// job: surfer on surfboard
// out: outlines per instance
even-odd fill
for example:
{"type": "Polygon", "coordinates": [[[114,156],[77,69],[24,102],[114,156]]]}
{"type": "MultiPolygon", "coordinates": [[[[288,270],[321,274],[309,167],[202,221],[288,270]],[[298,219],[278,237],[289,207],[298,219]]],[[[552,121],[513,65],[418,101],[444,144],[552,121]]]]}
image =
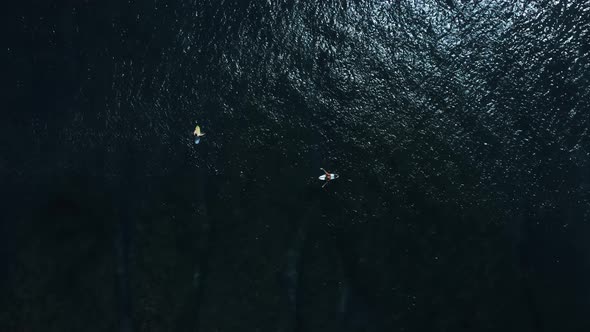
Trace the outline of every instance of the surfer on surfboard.
{"type": "Polygon", "coordinates": [[[199,125],[197,125],[194,131],[195,141],[194,139],[195,144],[199,144],[200,142],[201,137],[205,136],[205,133],[202,133],[199,125]]]}
{"type": "Polygon", "coordinates": [[[318,176],[320,177],[318,178],[323,181],[326,181],[322,187],[323,189],[329,182],[330,181],[339,178],[339,175],[337,174],[327,172],[325,169],[321,168],[320,169],[326,174],[318,176]]]}

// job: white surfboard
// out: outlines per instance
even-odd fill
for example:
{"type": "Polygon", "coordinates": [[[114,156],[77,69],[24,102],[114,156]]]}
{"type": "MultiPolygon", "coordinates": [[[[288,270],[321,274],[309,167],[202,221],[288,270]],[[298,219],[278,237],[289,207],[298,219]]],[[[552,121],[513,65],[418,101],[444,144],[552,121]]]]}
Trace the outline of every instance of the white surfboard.
{"type": "MultiPolygon", "coordinates": [[[[333,180],[339,178],[339,175],[337,174],[331,174],[330,180],[333,180]]],[[[323,181],[326,180],[326,175],[324,174],[319,176],[319,179],[323,181]]]]}

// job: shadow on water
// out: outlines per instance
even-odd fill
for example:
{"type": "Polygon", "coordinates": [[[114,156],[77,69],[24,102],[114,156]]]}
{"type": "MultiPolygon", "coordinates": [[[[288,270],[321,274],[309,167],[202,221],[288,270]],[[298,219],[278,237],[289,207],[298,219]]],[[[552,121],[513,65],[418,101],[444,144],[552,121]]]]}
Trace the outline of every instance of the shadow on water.
{"type": "MultiPolygon", "coordinates": [[[[352,231],[327,229],[320,215],[327,213],[334,214],[334,210],[322,208],[322,205],[332,206],[339,204],[338,200],[333,194],[320,189],[318,184],[306,187],[305,199],[299,202],[306,202],[304,209],[293,209],[289,216],[288,245],[285,253],[284,264],[279,275],[279,283],[281,291],[281,303],[277,331],[298,332],[318,328],[318,323],[322,321],[318,316],[318,305],[312,293],[316,285],[311,284],[310,274],[315,274],[311,271],[317,268],[317,258],[312,256],[314,252],[311,247],[318,241],[322,241],[321,245],[336,255],[327,254],[338,259],[331,267],[339,272],[336,277],[338,284],[333,295],[328,297],[328,302],[324,304],[333,315],[333,320],[329,321],[327,327],[340,331],[382,331],[384,327],[382,308],[377,308],[377,301],[371,294],[358,264],[359,257],[355,249],[356,238],[352,231]]],[[[325,257],[319,260],[329,259],[325,257]]]]}
{"type": "Polygon", "coordinates": [[[579,239],[576,232],[586,233],[589,227],[576,223],[576,217],[564,210],[544,211],[541,215],[526,217],[521,221],[519,237],[515,242],[516,246],[517,263],[523,295],[529,310],[531,323],[535,331],[553,331],[558,330],[571,331],[586,330],[590,328],[590,324],[582,319],[590,305],[590,287],[585,281],[590,274],[590,256],[587,251],[588,246],[579,239]],[[565,229],[561,221],[569,214],[568,223],[565,229]]]}
{"type": "Polygon", "coordinates": [[[340,237],[337,241],[343,273],[341,291],[338,307],[338,323],[337,328],[339,331],[360,332],[362,331],[371,332],[383,331],[385,327],[382,321],[383,315],[377,307],[377,302],[368,289],[366,284],[363,280],[362,273],[358,265],[359,258],[353,248],[354,239],[348,234],[340,237]]]}

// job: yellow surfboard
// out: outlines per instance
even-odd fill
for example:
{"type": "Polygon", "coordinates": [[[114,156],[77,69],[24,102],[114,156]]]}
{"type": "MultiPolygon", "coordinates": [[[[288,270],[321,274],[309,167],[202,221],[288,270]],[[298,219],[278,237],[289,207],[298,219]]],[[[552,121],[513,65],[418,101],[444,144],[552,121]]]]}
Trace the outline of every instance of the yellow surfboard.
{"type": "Polygon", "coordinates": [[[194,131],[195,140],[195,144],[199,144],[200,142],[201,137],[202,137],[206,134],[201,132],[201,129],[199,125],[197,125],[194,131]]]}

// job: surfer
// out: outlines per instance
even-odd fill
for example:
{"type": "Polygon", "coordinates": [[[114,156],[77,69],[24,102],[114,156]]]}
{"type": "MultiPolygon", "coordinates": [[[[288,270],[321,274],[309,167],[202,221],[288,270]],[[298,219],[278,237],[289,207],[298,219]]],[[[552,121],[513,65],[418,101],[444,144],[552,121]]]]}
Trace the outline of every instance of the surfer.
{"type": "Polygon", "coordinates": [[[326,169],[320,168],[325,174],[320,176],[319,177],[320,180],[326,181],[322,187],[323,188],[328,184],[330,180],[333,180],[338,178],[339,176],[338,174],[330,173],[325,170],[326,169]]]}
{"type": "Polygon", "coordinates": [[[199,144],[200,142],[201,137],[205,136],[205,133],[202,133],[199,125],[197,125],[194,131],[195,140],[195,144],[199,144]]]}

